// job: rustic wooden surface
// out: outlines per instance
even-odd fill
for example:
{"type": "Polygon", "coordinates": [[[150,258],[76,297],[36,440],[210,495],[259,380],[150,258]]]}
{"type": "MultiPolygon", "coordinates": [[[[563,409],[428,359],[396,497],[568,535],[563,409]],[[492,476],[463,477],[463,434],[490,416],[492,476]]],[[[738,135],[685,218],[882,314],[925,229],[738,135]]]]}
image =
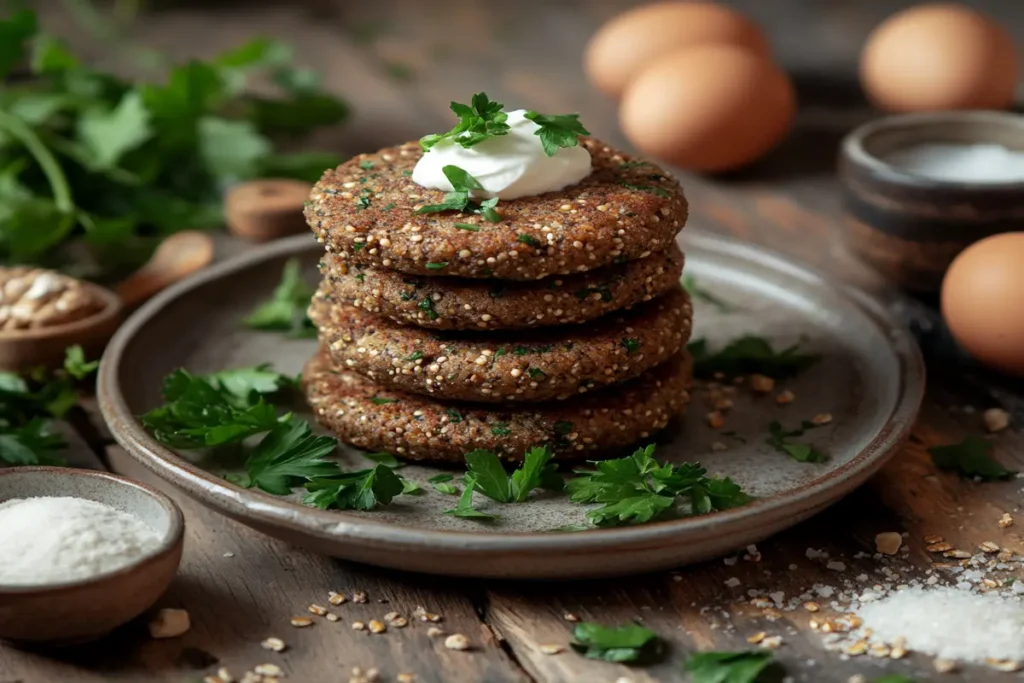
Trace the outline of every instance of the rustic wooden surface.
{"type": "MultiPolygon", "coordinates": [[[[183,607],[192,614],[193,629],[181,639],[151,642],[138,622],[95,644],[65,652],[26,652],[0,646],[0,682],[196,681],[226,665],[236,676],[262,662],[279,663],[292,681],[344,681],[353,667],[379,668],[386,682],[407,671],[425,682],[584,681],[685,681],[680,664],[692,649],[748,649],[746,637],[761,630],[784,637],[777,655],[794,681],[841,683],[860,673],[868,679],[899,672],[919,680],[1003,681],[1013,676],[978,667],[938,677],[927,658],[916,654],[900,661],[854,658],[845,661],[823,649],[820,636],[808,629],[809,612],[787,612],[776,622],[749,604],[747,590],[799,594],[816,583],[836,583],[835,573],[805,556],[806,548],[824,549],[848,565],[847,575],[866,572],[877,578],[878,562],[854,557],[873,550],[878,531],[907,531],[910,550],[898,562],[920,578],[936,558],[925,551],[922,536],[938,533],[958,548],[972,549],[987,540],[1024,554],[1020,524],[1004,530],[995,523],[1003,513],[1018,511],[1020,483],[971,483],[935,470],[925,449],[983,431],[980,412],[995,405],[1008,409],[1018,427],[1024,424],[1022,385],[960,363],[922,302],[893,299],[919,331],[932,373],[926,402],[909,445],[869,485],[820,516],[761,545],[761,562],[710,563],[669,573],[623,579],[558,584],[479,582],[407,575],[320,558],[260,535],[175,494],[187,517],[188,533],[183,569],[161,606],[183,607]],[[672,644],[666,661],[644,670],[586,660],[571,653],[542,655],[540,644],[567,644],[572,626],[565,613],[607,624],[640,619],[672,644]],[[366,591],[370,602],[332,607],[342,620],[297,630],[287,623],[313,603],[326,605],[328,591],[366,591]],[[469,653],[449,651],[411,616],[418,605],[443,616],[442,629],[467,635],[475,648],[469,653]],[[379,618],[393,610],[411,619],[408,627],[378,635],[352,630],[351,621],[379,618]],[[270,635],[283,638],[290,648],[280,655],[260,649],[259,642],[270,635]],[[739,578],[741,587],[726,587],[729,577],[739,578]]],[[[132,32],[133,39],[177,56],[205,55],[261,32],[295,42],[301,59],[325,72],[326,85],[352,101],[356,116],[337,134],[324,134],[317,143],[350,152],[367,150],[448,127],[447,102],[483,88],[500,102],[552,111],[581,111],[590,131],[616,145],[626,145],[616,126],[615,107],[586,85],[578,65],[583,44],[596,27],[628,2],[507,3],[394,0],[359,3],[321,0],[301,9],[291,4],[175,10],[145,18],[132,32]]],[[[770,32],[781,61],[796,75],[803,108],[797,128],[782,147],[744,172],[711,179],[682,174],[695,226],[726,232],[798,256],[861,286],[877,288],[877,280],[849,257],[842,246],[839,198],[832,173],[837,141],[850,127],[873,116],[850,83],[860,41],[874,24],[900,3],[755,1],[740,4],[770,32]]],[[[150,482],[154,479],[126,457],[92,413],[79,422],[75,461],[99,467],[98,454],[115,470],[150,482]]],[[[76,32],[62,4],[43,4],[45,22],[109,66],[117,59],[76,32]]],[[[1024,469],[1024,437],[1018,428],[996,438],[996,457],[1010,468],[1024,469]]],[[[981,3],[1020,36],[1024,26],[1006,2],[981,3]]]]}

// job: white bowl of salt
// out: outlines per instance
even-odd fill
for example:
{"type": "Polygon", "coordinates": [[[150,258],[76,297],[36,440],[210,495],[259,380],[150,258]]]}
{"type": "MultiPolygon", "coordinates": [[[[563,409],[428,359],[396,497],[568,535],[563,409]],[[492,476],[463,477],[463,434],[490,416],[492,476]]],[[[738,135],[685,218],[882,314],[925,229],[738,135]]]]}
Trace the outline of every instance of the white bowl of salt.
{"type": "Polygon", "coordinates": [[[180,509],[169,497],[149,487],[106,472],[50,467],[22,467],[0,470],[0,638],[13,641],[60,643],[75,643],[97,638],[145,612],[159,599],[175,576],[183,548],[184,522],[180,509]]]}

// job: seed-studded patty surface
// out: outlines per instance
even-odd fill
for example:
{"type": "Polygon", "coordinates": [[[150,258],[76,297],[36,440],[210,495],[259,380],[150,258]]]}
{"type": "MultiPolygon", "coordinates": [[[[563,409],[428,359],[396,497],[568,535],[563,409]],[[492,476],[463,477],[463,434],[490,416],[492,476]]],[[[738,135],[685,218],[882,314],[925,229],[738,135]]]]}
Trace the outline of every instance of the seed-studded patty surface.
{"type": "Polygon", "coordinates": [[[343,441],[368,450],[389,452],[408,459],[464,463],[464,453],[477,448],[491,449],[506,460],[520,460],[528,447],[550,443],[558,459],[573,459],[603,454],[618,456],[616,449],[625,448],[665,427],[673,417],[681,414],[689,400],[687,389],[691,377],[690,359],[684,352],[624,385],[562,402],[509,406],[490,406],[445,402],[431,398],[384,389],[358,374],[334,370],[329,355],[322,351],[307,364],[302,374],[306,394],[319,422],[336,433],[343,441]]]}
{"type": "Polygon", "coordinates": [[[592,173],[580,183],[556,192],[499,202],[497,209],[504,219],[493,224],[479,214],[454,211],[416,214],[421,206],[441,203],[445,193],[416,185],[409,176],[422,152],[417,142],[358,156],[324,174],[311,193],[305,212],[307,222],[327,250],[352,263],[387,268],[410,274],[524,280],[583,272],[618,262],[631,261],[668,248],[686,220],[687,206],[680,184],[654,164],[634,160],[590,137],[580,141],[592,153],[592,173]]]}
{"type": "Polygon", "coordinates": [[[320,264],[324,279],[320,291],[331,303],[356,307],[402,324],[438,329],[492,330],[529,328],[586,322],[611,312],[651,300],[677,285],[683,268],[683,255],[676,244],[666,250],[638,260],[570,276],[556,276],[532,282],[501,282],[454,278],[423,278],[385,269],[349,265],[336,255],[328,254],[320,264]]]}
{"type": "Polygon", "coordinates": [[[588,324],[517,332],[439,332],[399,324],[354,308],[333,305],[321,296],[315,296],[309,314],[318,329],[321,343],[328,350],[338,368],[360,373],[382,386],[446,399],[487,402],[536,401],[567,398],[612,384],[629,380],[674,355],[684,347],[690,335],[692,307],[686,294],[678,285],[674,291],[627,311],[616,312],[588,324]]]}

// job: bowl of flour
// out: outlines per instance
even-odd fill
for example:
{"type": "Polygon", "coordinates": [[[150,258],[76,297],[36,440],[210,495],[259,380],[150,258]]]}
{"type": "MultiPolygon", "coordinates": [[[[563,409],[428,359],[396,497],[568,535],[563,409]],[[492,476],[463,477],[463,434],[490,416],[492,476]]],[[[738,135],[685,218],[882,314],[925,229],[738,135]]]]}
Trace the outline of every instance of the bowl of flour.
{"type": "Polygon", "coordinates": [[[0,470],[0,639],[30,642],[79,642],[101,636],[145,612],[162,595],[176,574],[183,548],[184,522],[180,510],[168,496],[141,484],[106,472],[46,467],[21,467],[0,470]]]}

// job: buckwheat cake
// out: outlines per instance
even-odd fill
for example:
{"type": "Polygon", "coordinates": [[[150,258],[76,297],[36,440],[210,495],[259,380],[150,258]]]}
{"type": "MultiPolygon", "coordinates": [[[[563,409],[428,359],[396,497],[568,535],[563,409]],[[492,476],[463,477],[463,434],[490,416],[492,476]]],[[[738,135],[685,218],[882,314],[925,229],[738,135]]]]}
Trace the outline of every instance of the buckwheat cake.
{"type": "Polygon", "coordinates": [[[321,293],[331,304],[353,306],[402,324],[444,330],[507,330],[587,322],[611,312],[645,302],[677,286],[681,275],[684,259],[679,247],[674,244],[667,249],[644,258],[575,275],[550,277],[539,281],[500,282],[459,278],[424,278],[375,267],[352,265],[335,254],[327,254],[321,263],[322,282],[321,293]]]}
{"type": "Polygon", "coordinates": [[[578,143],[591,154],[592,171],[579,182],[561,190],[500,201],[501,222],[491,223],[478,214],[455,212],[416,214],[422,206],[444,202],[445,192],[416,185],[410,175],[424,153],[418,141],[355,157],[334,169],[327,170],[313,190],[305,210],[307,221],[325,249],[352,264],[389,269],[415,275],[532,280],[554,275],[568,275],[645,257],[668,249],[687,218],[687,204],[679,183],[657,166],[631,158],[593,138],[581,137],[578,143]]]}
{"type": "Polygon", "coordinates": [[[677,285],[674,291],[627,311],[615,312],[588,324],[512,332],[438,332],[412,326],[404,326],[352,307],[332,305],[321,294],[314,297],[309,316],[319,330],[320,340],[337,368],[357,372],[384,387],[448,399],[496,403],[564,399],[612,384],[626,381],[667,360],[684,348],[690,334],[692,307],[686,292],[677,285]]]}
{"type": "Polygon", "coordinates": [[[651,436],[683,412],[690,399],[687,389],[691,378],[690,360],[685,351],[674,356],[667,362],[622,385],[565,401],[500,407],[440,401],[434,398],[382,389],[357,373],[335,370],[330,357],[322,351],[307,364],[302,375],[307,397],[320,422],[348,443],[367,450],[389,452],[411,460],[441,460],[461,464],[467,451],[482,448],[492,450],[505,460],[520,460],[527,449],[540,444],[550,444],[559,460],[582,458],[628,446],[651,436]]]}

